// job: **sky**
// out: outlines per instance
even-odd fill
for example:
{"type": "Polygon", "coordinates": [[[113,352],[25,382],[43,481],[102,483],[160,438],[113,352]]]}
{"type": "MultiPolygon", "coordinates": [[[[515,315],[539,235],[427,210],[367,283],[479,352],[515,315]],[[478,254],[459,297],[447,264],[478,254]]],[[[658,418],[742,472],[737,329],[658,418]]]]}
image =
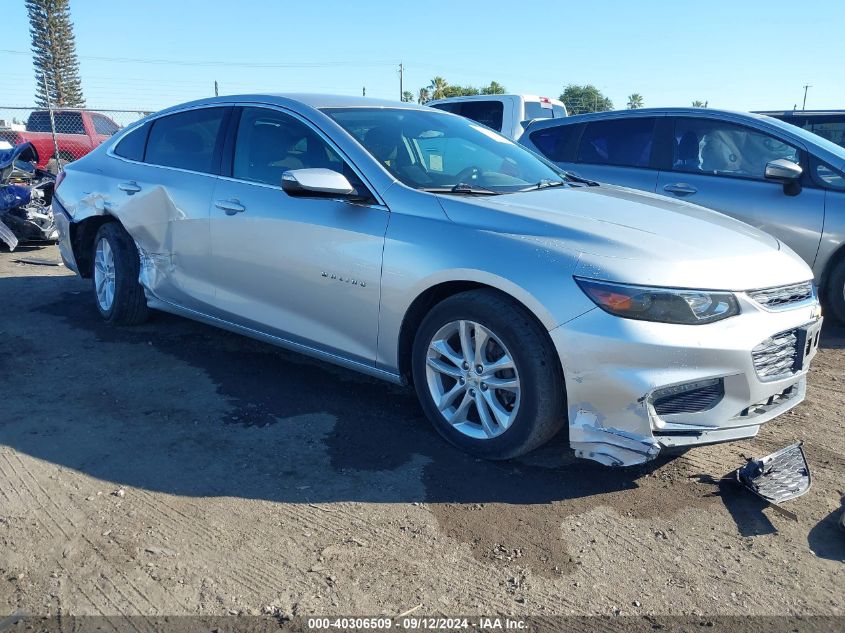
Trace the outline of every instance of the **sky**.
{"type": "MultiPolygon", "coordinates": [[[[709,106],[740,110],[800,108],[808,83],[807,109],[845,108],[845,2],[838,0],[797,3],[778,0],[614,1],[583,3],[547,3],[371,0],[312,0],[308,2],[256,0],[70,0],[84,91],[88,107],[152,110],[213,94],[216,79],[221,95],[255,92],[317,92],[346,94],[399,99],[399,62],[405,64],[404,88],[415,93],[438,74],[453,84],[485,85],[495,79],[512,92],[558,97],[566,84],[593,83],[619,107],[624,107],[631,92],[643,95],[646,106],[687,106],[694,100],[708,101],[709,106]]],[[[25,0],[0,0],[4,36],[0,45],[0,107],[32,105],[35,92],[25,0]]]]}

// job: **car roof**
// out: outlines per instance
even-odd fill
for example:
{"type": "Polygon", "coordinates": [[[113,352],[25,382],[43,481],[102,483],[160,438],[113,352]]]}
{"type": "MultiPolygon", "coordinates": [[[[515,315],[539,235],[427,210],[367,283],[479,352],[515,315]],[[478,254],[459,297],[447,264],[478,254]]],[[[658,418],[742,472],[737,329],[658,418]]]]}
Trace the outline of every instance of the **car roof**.
{"type": "Polygon", "coordinates": [[[254,102],[286,106],[301,105],[315,109],[328,108],[361,107],[383,107],[428,110],[423,106],[412,103],[382,99],[363,97],[328,94],[306,93],[250,93],[206,98],[176,105],[158,112],[160,114],[173,110],[206,105],[239,103],[244,102],[254,102]]]}
{"type": "Polygon", "coordinates": [[[461,101],[486,100],[493,100],[501,98],[510,98],[514,97],[529,101],[538,101],[542,99],[547,99],[551,102],[557,104],[564,103],[558,99],[539,95],[529,94],[524,94],[509,93],[505,94],[489,94],[467,95],[462,95],[437,99],[432,99],[426,103],[431,104],[444,102],[461,101]]]}

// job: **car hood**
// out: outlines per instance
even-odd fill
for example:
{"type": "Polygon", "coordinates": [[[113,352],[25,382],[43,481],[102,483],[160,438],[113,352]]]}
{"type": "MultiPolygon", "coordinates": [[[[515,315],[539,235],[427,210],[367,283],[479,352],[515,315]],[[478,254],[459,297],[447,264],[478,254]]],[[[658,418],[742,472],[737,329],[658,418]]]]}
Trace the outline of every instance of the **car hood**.
{"type": "Polygon", "coordinates": [[[541,247],[577,256],[578,262],[573,274],[622,282],[692,288],[743,290],[781,285],[811,279],[812,271],[795,253],[770,235],[723,214],[692,204],[621,187],[602,185],[598,187],[564,187],[498,196],[470,197],[440,196],[443,209],[451,221],[522,238],[533,235],[541,247]]]}

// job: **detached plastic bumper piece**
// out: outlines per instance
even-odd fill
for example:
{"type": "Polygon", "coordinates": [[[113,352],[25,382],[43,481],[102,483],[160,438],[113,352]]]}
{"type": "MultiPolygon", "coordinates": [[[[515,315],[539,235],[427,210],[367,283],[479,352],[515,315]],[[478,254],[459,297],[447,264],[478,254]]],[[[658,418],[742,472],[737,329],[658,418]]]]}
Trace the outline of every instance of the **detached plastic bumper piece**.
{"type": "Polygon", "coordinates": [[[752,459],[744,466],[738,469],[735,473],[738,482],[753,493],[769,503],[775,505],[799,497],[808,491],[811,485],[811,477],[809,467],[802,448],[803,442],[798,442],[759,459],[752,459]]]}

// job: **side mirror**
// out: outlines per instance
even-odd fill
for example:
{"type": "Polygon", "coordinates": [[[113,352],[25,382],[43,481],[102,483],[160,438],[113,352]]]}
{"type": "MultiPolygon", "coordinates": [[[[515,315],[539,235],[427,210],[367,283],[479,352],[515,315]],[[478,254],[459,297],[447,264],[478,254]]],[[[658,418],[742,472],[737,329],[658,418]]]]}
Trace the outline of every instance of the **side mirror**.
{"type": "Polygon", "coordinates": [[[793,162],[786,159],[777,159],[767,163],[765,169],[764,175],[766,179],[772,180],[784,183],[794,182],[800,178],[803,172],[801,166],[793,162]]]}
{"type": "Polygon", "coordinates": [[[307,168],[286,171],[282,174],[281,183],[282,189],[290,195],[304,197],[312,196],[317,197],[348,196],[354,195],[356,191],[347,178],[342,174],[326,168],[307,168]]]}

